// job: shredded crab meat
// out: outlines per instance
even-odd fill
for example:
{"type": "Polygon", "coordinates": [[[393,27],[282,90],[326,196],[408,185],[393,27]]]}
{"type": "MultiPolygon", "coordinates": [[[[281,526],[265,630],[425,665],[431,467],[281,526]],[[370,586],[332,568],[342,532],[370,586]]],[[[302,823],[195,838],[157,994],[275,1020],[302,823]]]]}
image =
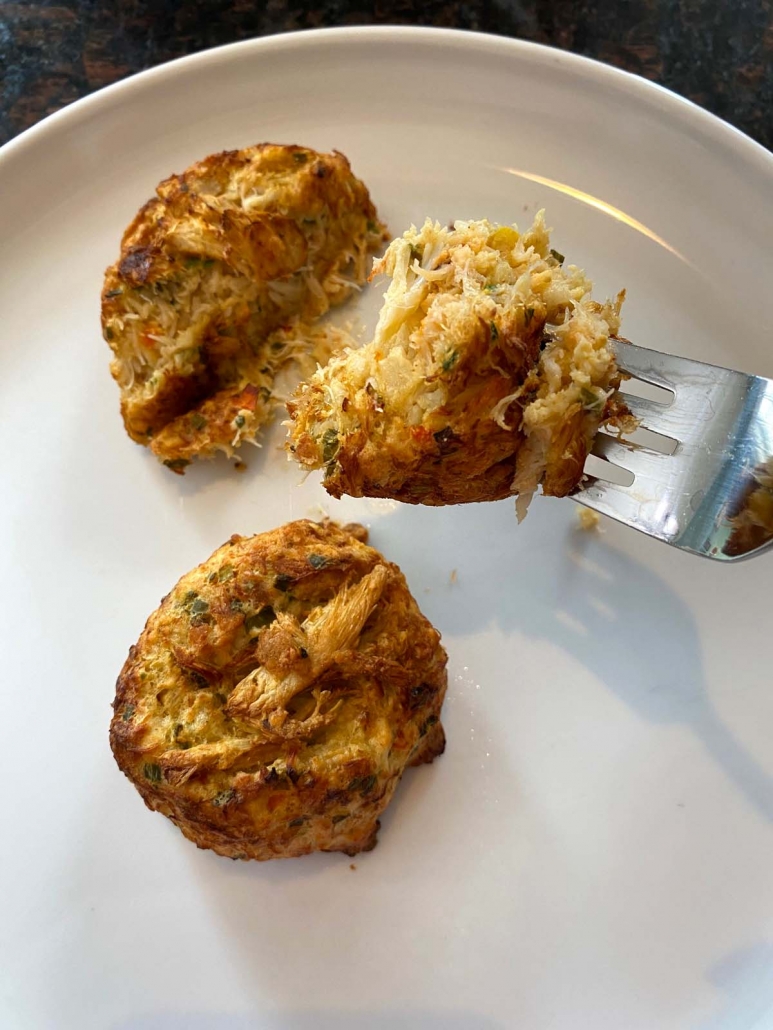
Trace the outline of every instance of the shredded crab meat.
{"type": "Polygon", "coordinates": [[[255,669],[236,686],[229,699],[227,709],[229,714],[255,724],[268,734],[284,737],[310,734],[335,715],[335,705],[323,715],[321,709],[329,695],[324,691],[317,691],[314,710],[299,727],[298,721],[290,718],[286,709],[290,701],[310,686],[334,662],[336,653],[352,646],[382,595],[388,576],[386,566],[378,565],[353,587],[342,590],[328,605],[317,608],[300,625],[292,616],[282,615],[266,631],[267,636],[290,635],[306,655],[299,666],[283,674],[264,664],[255,669]]]}

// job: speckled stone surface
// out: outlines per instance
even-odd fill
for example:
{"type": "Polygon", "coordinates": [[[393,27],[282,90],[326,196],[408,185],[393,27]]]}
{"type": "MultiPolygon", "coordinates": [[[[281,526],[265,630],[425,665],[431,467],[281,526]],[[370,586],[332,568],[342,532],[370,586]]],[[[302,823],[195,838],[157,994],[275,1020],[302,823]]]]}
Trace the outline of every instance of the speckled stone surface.
{"type": "Polygon", "coordinates": [[[161,0],[0,0],[0,144],[66,104],[118,79],[173,58],[229,42],[272,33],[327,26],[375,24],[433,25],[491,32],[544,43],[587,55],[652,79],[708,108],[773,150],[773,0],[433,0],[315,0],[306,4],[293,0],[161,0]]]}

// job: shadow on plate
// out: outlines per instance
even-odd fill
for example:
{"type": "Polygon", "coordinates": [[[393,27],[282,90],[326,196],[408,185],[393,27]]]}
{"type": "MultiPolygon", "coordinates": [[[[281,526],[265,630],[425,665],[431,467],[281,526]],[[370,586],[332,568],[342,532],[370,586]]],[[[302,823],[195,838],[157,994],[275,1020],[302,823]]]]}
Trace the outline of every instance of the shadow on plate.
{"type": "Polygon", "coordinates": [[[707,694],[700,642],[691,609],[657,574],[606,542],[602,535],[581,530],[574,521],[567,526],[567,513],[574,518],[573,502],[537,498],[524,525],[517,527],[512,502],[459,506],[453,509],[412,509],[399,505],[388,519],[378,524],[372,540],[405,570],[423,610],[443,634],[465,636],[490,627],[551,641],[575,657],[642,719],[658,725],[684,725],[690,728],[712,757],[761,815],[773,823],[773,779],[754,759],[723,722],[707,694]],[[437,568],[438,556],[452,554],[456,570],[437,568]],[[424,594],[419,587],[422,583],[436,584],[424,594]]]}

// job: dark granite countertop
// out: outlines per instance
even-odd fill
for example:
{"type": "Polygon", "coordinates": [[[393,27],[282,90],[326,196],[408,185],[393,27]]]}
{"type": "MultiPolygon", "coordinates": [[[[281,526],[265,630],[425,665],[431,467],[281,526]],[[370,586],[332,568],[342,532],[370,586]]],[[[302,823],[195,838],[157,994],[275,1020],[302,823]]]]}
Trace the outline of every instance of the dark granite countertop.
{"type": "Polygon", "coordinates": [[[107,84],[170,59],[225,43],[272,33],[335,25],[392,24],[431,25],[485,31],[544,43],[587,55],[650,78],[699,103],[773,150],[773,0],[373,0],[368,4],[357,0],[167,0],[0,0],[0,144],[51,112],[107,84]]]}

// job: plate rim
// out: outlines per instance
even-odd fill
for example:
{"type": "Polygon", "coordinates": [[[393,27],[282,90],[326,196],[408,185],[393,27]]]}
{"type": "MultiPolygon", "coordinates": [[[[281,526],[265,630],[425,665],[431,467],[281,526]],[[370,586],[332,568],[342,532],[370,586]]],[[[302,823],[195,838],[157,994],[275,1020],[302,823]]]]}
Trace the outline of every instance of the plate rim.
{"type": "Polygon", "coordinates": [[[225,62],[237,52],[291,51],[309,47],[350,45],[381,40],[384,44],[415,43],[454,45],[456,49],[505,54],[518,59],[557,64],[581,77],[588,77],[602,86],[616,87],[637,100],[649,103],[703,131],[715,144],[726,148],[756,165],[773,179],[773,153],[732,124],[665,86],[597,59],[541,43],[489,33],[449,28],[392,25],[330,27],[271,34],[219,45],[166,61],[102,87],[48,115],[0,146],[0,175],[4,174],[14,158],[20,157],[52,132],[60,129],[73,130],[117,98],[175,78],[186,70],[225,62]]]}

